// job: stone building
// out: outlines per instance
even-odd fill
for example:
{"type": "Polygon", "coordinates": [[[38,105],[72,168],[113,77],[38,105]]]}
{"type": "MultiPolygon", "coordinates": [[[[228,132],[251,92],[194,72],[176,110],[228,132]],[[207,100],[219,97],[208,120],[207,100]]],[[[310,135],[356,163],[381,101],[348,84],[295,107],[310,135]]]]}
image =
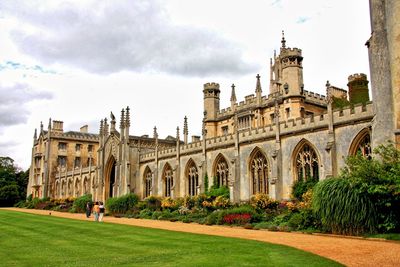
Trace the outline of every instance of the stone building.
{"type": "Polygon", "coordinates": [[[61,197],[76,196],[91,192],[89,181],[93,180],[96,174],[97,152],[99,145],[98,135],[88,133],[88,126],[86,125],[80,128],[80,131],[73,131],[63,132],[63,121],[52,121],[50,119],[47,131],[43,129],[43,125],[41,122],[39,134],[35,131],[33,140],[32,159],[29,175],[28,189],[27,194],[32,194],[33,197],[47,197],[56,195],[61,197]],[[61,177],[68,177],[73,175],[74,179],[61,179],[61,177]]]}
{"type": "MultiPolygon", "coordinates": [[[[83,166],[78,170],[71,164],[65,169],[45,162],[54,162],[61,155],[43,150],[46,155],[39,165],[43,166],[44,174],[36,176],[33,168],[28,193],[37,187],[45,189],[43,195],[60,198],[91,192],[94,199],[101,200],[133,192],[144,198],[151,195],[177,197],[196,195],[205,191],[205,186],[215,183],[229,187],[232,202],[246,201],[255,193],[266,193],[277,199],[290,198],[292,184],[297,180],[313,178],[323,179],[337,175],[347,156],[359,153],[369,157],[371,148],[388,140],[399,141],[400,111],[398,98],[400,94],[398,73],[399,69],[399,42],[392,42],[394,35],[400,38],[398,23],[395,19],[400,7],[396,1],[371,0],[371,17],[373,33],[367,44],[369,48],[374,103],[369,102],[367,75],[363,74],[353,74],[348,77],[349,92],[326,83],[326,97],[306,90],[303,83],[303,58],[301,49],[287,47],[283,35],[280,50],[270,61],[269,94],[263,95],[260,75],[256,76],[254,93],[245,97],[244,101],[238,102],[235,93],[235,85],[231,87],[231,106],[220,110],[220,97],[221,89],[218,83],[207,83],[203,85],[204,111],[202,136],[193,136],[189,143],[187,119],[184,120],[182,139],[179,126],[175,136],[159,139],[156,127],[152,136],[131,136],[129,107],[121,111],[118,130],[116,117],[111,114],[110,125],[105,118],[100,123],[99,135],[92,135],[96,146],[96,166],[83,166]],[[35,177],[44,177],[35,183],[35,177]]],[[[47,133],[41,130],[41,136],[37,138],[32,155],[32,166],[36,166],[35,155],[36,143],[45,138],[47,133]]],[[[70,139],[72,144],[78,141],[70,139]]]]}

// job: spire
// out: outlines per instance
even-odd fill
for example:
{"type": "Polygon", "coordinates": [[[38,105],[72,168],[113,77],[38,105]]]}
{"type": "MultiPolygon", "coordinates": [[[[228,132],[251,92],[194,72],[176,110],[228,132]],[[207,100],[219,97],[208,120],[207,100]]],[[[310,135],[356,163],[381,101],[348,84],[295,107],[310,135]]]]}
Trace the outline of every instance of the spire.
{"type": "Polygon", "coordinates": [[[157,127],[155,125],[154,127],[153,134],[153,138],[156,139],[158,139],[157,127]]]}
{"type": "Polygon", "coordinates": [[[184,127],[183,132],[184,134],[188,134],[188,127],[187,116],[185,116],[184,119],[184,127]]]}
{"type": "Polygon", "coordinates": [[[43,130],[43,124],[41,120],[40,125],[40,131],[42,134],[43,130]]]}
{"type": "Polygon", "coordinates": [[[108,136],[109,132],[108,129],[109,131],[108,127],[107,118],[105,118],[104,121],[104,135],[107,136],[108,136]]]}
{"type": "Polygon", "coordinates": [[[180,136],[179,129],[179,125],[176,130],[177,130],[176,134],[176,138],[179,142],[180,136]]]}
{"type": "Polygon", "coordinates": [[[233,83],[231,87],[232,88],[230,101],[234,103],[238,102],[237,101],[237,100],[235,92],[235,86],[233,83]]]}
{"type": "Polygon", "coordinates": [[[188,142],[188,125],[187,118],[185,115],[184,120],[184,126],[183,131],[184,139],[184,143],[187,144],[188,142]]]}
{"type": "Polygon", "coordinates": [[[125,121],[125,125],[128,129],[130,126],[130,111],[129,113],[130,109],[129,106],[127,106],[126,111],[125,121]]]}
{"type": "Polygon", "coordinates": [[[120,125],[120,129],[123,129],[125,125],[125,114],[124,114],[125,112],[123,108],[121,111],[120,125]]]}
{"type": "Polygon", "coordinates": [[[34,140],[38,139],[37,138],[37,130],[35,127],[34,134],[34,140]]]}
{"type": "Polygon", "coordinates": [[[257,93],[261,93],[262,92],[260,80],[260,76],[258,73],[256,77],[257,79],[256,88],[255,92],[257,93]]]}
{"type": "Polygon", "coordinates": [[[282,44],[282,48],[286,48],[286,41],[284,36],[284,32],[282,29],[282,38],[281,42],[282,44]]]}
{"type": "Polygon", "coordinates": [[[50,117],[49,119],[48,128],[50,131],[51,127],[51,123],[52,121],[50,117]]]}
{"type": "Polygon", "coordinates": [[[99,134],[102,135],[104,130],[103,119],[101,119],[100,124],[99,134]]]}

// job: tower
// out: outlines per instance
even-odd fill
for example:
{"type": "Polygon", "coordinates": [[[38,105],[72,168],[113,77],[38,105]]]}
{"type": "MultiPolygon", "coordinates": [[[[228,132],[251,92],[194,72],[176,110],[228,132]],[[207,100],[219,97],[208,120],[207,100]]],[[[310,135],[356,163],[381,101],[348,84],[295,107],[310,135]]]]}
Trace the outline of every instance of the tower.
{"type": "Polygon", "coordinates": [[[349,76],[348,79],[348,83],[347,85],[349,89],[349,99],[350,103],[354,104],[359,103],[365,103],[369,101],[368,86],[369,81],[368,83],[367,77],[365,74],[362,73],[358,74],[354,74],[349,76]]]}
{"type": "Polygon", "coordinates": [[[301,49],[295,48],[286,48],[286,41],[284,36],[284,32],[282,32],[282,36],[280,52],[278,56],[274,55],[274,60],[271,59],[270,65],[271,71],[270,94],[278,93],[282,93],[285,95],[298,95],[302,93],[303,87],[303,69],[302,64],[303,58],[301,49]]]}
{"type": "Polygon", "coordinates": [[[388,0],[370,0],[371,29],[372,34],[366,44],[369,52],[370,66],[370,75],[375,115],[372,126],[372,148],[389,140],[400,143],[400,46],[398,40],[400,37],[400,23],[398,19],[400,15],[400,2],[388,0]]]}
{"type": "Polygon", "coordinates": [[[206,121],[211,121],[216,119],[217,118],[217,114],[219,110],[220,104],[220,87],[218,83],[215,83],[211,82],[213,83],[208,83],[204,84],[203,95],[204,93],[204,116],[206,121]]]}

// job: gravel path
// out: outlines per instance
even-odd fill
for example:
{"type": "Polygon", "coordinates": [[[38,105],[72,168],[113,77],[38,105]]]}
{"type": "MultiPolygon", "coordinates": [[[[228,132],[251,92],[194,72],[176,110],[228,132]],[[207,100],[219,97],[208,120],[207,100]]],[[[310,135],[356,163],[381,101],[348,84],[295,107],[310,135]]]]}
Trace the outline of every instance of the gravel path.
{"type": "MultiPolygon", "coordinates": [[[[180,222],[174,222],[153,220],[120,218],[110,217],[106,216],[105,222],[169,230],[174,231],[202,234],[241,238],[255,240],[271,243],[285,245],[310,252],[324,257],[329,258],[348,266],[400,266],[400,242],[395,242],[379,240],[372,240],[357,238],[350,238],[324,235],[263,231],[265,230],[249,230],[237,227],[217,226],[209,226],[196,224],[192,223],[188,224],[180,222]]],[[[51,216],[83,220],[88,220],[84,214],[76,214],[51,211],[51,216]]],[[[48,215],[50,211],[14,208],[6,208],[4,209],[37,214],[48,215]]]]}

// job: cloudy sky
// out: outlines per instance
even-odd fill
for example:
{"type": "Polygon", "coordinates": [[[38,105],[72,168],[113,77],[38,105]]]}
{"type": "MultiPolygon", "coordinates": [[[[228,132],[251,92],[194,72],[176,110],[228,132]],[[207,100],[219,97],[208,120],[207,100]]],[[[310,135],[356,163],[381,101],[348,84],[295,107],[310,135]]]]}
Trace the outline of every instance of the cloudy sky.
{"type": "Polygon", "coordinates": [[[121,0],[111,1],[87,0],[65,1],[1,0],[0,8],[0,156],[10,156],[24,169],[29,167],[34,129],[39,127],[41,120],[47,129],[49,118],[64,121],[64,130],[78,130],[83,124],[89,124],[89,131],[97,134],[101,118],[108,117],[111,111],[119,117],[121,109],[129,105],[131,109],[131,135],[152,134],[154,125],[158,128],[159,136],[175,135],[177,126],[182,127],[184,115],[188,117],[190,135],[200,135],[203,112],[202,86],[207,82],[218,82],[221,86],[221,108],[229,107],[230,85],[235,82],[237,98],[240,102],[247,95],[254,93],[257,73],[261,75],[263,94],[268,94],[269,80],[269,60],[274,50],[279,50],[282,30],[284,30],[288,46],[302,48],[305,90],[325,94],[325,84],[328,79],[332,85],[346,89],[348,75],[361,72],[369,74],[367,49],[364,45],[370,34],[368,1],[362,0],[185,0],[121,0]]]}

